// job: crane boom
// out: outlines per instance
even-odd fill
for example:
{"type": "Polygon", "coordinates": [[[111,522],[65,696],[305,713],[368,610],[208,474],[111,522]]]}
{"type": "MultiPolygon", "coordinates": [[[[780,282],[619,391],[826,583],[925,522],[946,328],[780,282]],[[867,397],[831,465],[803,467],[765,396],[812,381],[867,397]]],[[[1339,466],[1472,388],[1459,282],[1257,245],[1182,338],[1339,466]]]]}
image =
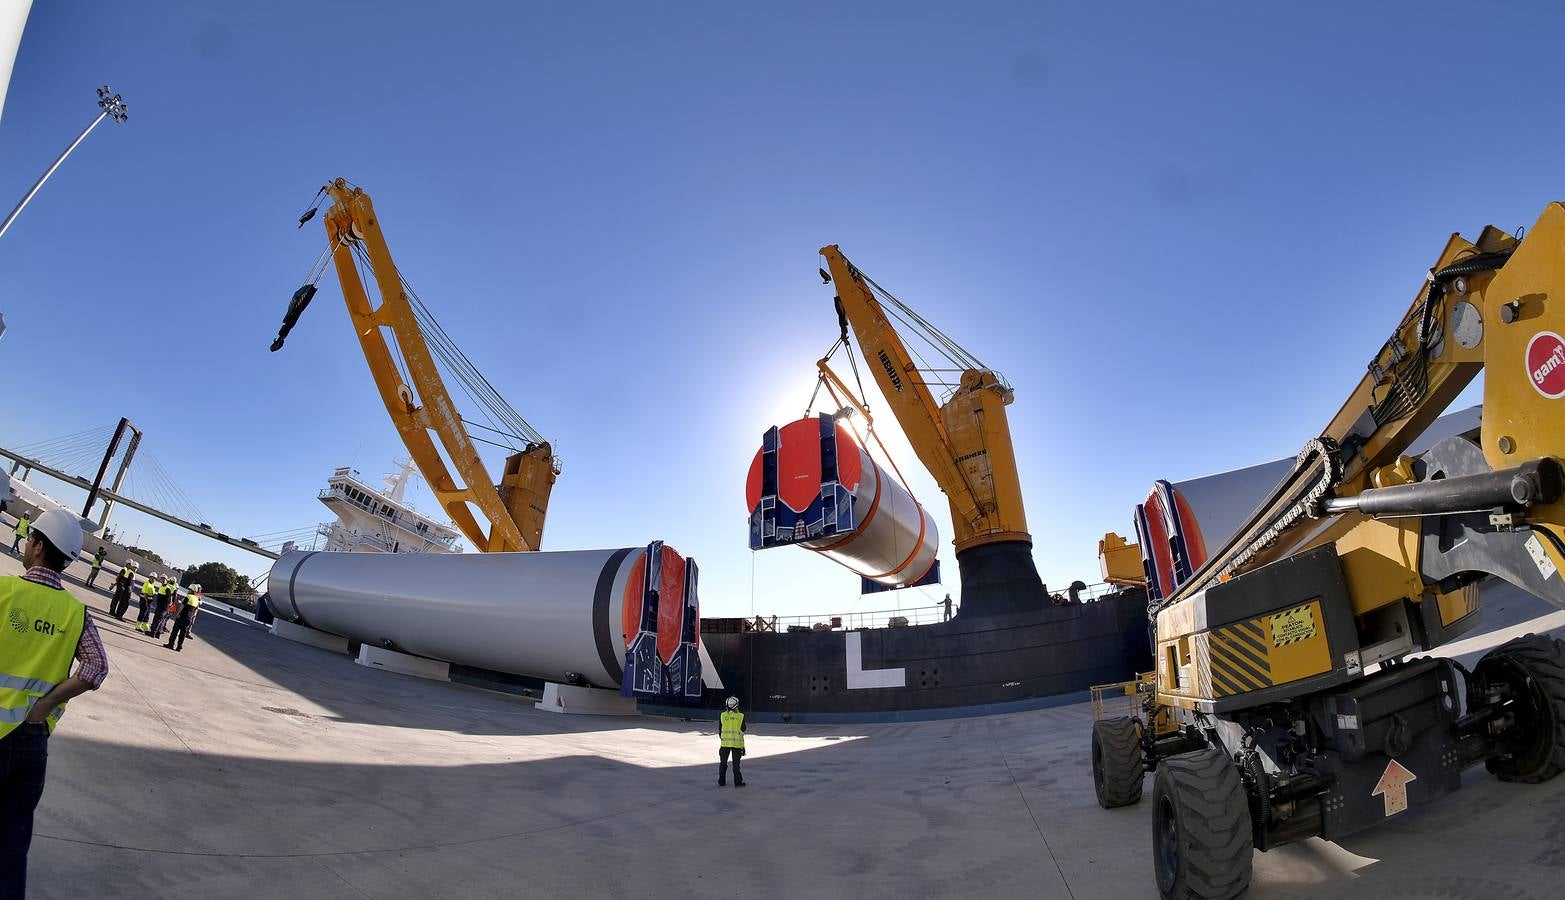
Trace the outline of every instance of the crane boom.
{"type": "MultiPolygon", "coordinates": [[[[1488,226],[1472,241],[1452,235],[1408,308],[1335,415],[1299,455],[1294,467],[1222,549],[1152,604],[1155,671],[1116,687],[1143,698],[1130,717],[1104,718],[1093,724],[1093,782],[1102,807],[1138,802],[1145,772],[1154,770],[1155,873],[1163,896],[1235,896],[1250,883],[1253,852],[1317,836],[1336,841],[1463,786],[1462,770],[1480,763],[1503,780],[1536,784],[1565,773],[1565,641],[1531,633],[1492,647],[1469,666],[1455,661],[1454,641],[1478,627],[1485,598],[1500,580],[1565,609],[1565,311],[1556,305],[1565,288],[1565,204],[1550,203],[1523,239],[1488,226]],[[1416,457],[1404,456],[1410,445],[1482,371],[1484,400],[1478,429],[1442,438],[1416,457]],[[1195,818],[1232,824],[1228,834],[1186,826],[1195,818]]],[[[1146,530],[1148,570],[1168,573],[1182,523],[1166,531],[1146,530]]],[[[1118,548],[1107,537],[1099,549],[1106,561],[1118,548]]]]}
{"type": "Polygon", "coordinates": [[[324,189],[334,203],[323,216],[334,263],[354,328],[387,413],[440,505],[472,544],[481,551],[531,551],[540,545],[549,496],[558,471],[549,442],[535,442],[508,458],[499,487],[490,477],[439,372],[375,214],[369,195],[339,178],[324,189]],[[374,306],[356,265],[354,248],[361,246],[371,267],[381,303],[374,306]],[[387,338],[390,334],[405,364],[408,381],[404,381],[387,338]],[[473,513],[474,506],[490,525],[486,532],[473,513]]]}
{"type": "MultiPolygon", "coordinates": [[[[1327,503],[1349,509],[1344,499],[1414,480],[1410,464],[1401,454],[1497,356],[1526,357],[1512,336],[1526,329],[1507,327],[1521,315],[1526,297],[1535,301],[1525,310],[1536,317],[1544,292],[1537,287],[1553,275],[1554,257],[1547,241],[1565,230],[1565,206],[1555,203],[1546,208],[1527,243],[1490,225],[1473,242],[1453,233],[1392,335],[1384,343],[1338,412],[1301,456],[1293,474],[1274,490],[1236,535],[1169,599],[1188,597],[1216,581],[1339,540],[1363,521],[1359,515],[1340,515],[1319,521],[1327,503]],[[1503,306],[1509,307],[1510,320],[1499,322],[1503,306]]],[[[1504,375],[1485,381],[1483,456],[1496,470],[1528,458],[1558,451],[1551,429],[1539,426],[1553,418],[1544,398],[1513,389],[1508,366],[1522,367],[1508,360],[1499,364],[1504,375]],[[1497,421],[1513,422],[1508,450],[1500,447],[1501,429],[1487,426],[1497,421]]]]}
{"type": "Polygon", "coordinates": [[[996,373],[975,363],[961,371],[959,382],[949,399],[941,406],[929,388],[928,372],[920,369],[867,278],[847,260],[835,244],[820,249],[836,288],[839,310],[846,326],[851,326],[875,380],[916,454],[948,498],[952,513],[955,546],[959,554],[970,546],[1011,541],[1031,543],[1005,407],[1013,398],[1013,392],[996,373]]]}

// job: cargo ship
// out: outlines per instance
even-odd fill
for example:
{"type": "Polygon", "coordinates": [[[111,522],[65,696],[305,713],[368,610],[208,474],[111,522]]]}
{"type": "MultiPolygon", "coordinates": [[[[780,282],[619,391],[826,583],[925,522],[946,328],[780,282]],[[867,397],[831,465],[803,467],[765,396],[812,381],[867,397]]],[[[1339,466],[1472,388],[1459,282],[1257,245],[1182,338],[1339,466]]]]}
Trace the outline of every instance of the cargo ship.
{"type": "MultiPolygon", "coordinates": [[[[1152,667],[1144,590],[1123,589],[1086,600],[1078,590],[1055,596],[1040,585],[1032,601],[995,608],[982,593],[970,593],[950,620],[917,625],[894,615],[881,627],[795,626],[779,631],[766,620],[702,619],[701,643],[723,685],[722,691],[708,690],[703,707],[714,714],[722,695],[736,695],[756,719],[808,723],[919,720],[1020,710],[1083,701],[1091,685],[1123,681],[1152,667]]],[[[643,710],[679,714],[678,708],[643,702],[643,710]]]]}
{"type": "MultiPolygon", "coordinates": [[[[963,602],[953,615],[942,605],[930,623],[887,612],[882,620],[836,616],[779,627],[776,619],[704,619],[700,642],[728,694],[739,697],[753,716],[803,722],[923,719],[1016,710],[1083,700],[1091,685],[1125,680],[1152,667],[1144,589],[1133,587],[1104,592],[1075,581],[1065,593],[1049,592],[1032,561],[1030,540],[999,540],[957,548],[963,602]]],[[[823,555],[860,575],[865,593],[938,583],[936,523],[894,474],[882,468],[835,416],[806,417],[766,432],[747,478],[751,549],[797,546],[823,555]]],[[[703,707],[716,708],[716,692],[708,691],[703,707]]]]}

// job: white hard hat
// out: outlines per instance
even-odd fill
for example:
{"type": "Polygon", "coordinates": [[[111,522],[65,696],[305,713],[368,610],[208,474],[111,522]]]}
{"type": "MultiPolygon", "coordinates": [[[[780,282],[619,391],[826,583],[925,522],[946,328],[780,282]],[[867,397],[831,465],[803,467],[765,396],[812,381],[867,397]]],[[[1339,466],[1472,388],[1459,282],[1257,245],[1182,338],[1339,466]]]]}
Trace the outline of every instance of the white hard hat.
{"type": "Polygon", "coordinates": [[[189,590],[195,592],[202,592],[202,585],[198,583],[193,583],[189,586],[189,590]]]}
{"type": "Polygon", "coordinates": [[[79,518],[61,509],[50,509],[41,514],[31,527],[44,535],[53,546],[59,550],[70,560],[76,558],[83,546],[82,522],[79,518]]]}
{"type": "Polygon", "coordinates": [[[725,704],[728,709],[735,709],[739,706],[739,701],[737,697],[731,696],[726,699],[725,704]]]}

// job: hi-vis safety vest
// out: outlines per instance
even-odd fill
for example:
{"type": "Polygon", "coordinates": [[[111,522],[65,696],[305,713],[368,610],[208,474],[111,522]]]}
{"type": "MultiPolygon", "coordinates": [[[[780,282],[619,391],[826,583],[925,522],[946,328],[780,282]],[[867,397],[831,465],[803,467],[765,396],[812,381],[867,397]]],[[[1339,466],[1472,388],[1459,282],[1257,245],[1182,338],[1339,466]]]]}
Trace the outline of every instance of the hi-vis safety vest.
{"type": "MultiPolygon", "coordinates": [[[[37,700],[67,678],[84,626],[85,606],[66,591],[27,581],[18,576],[0,577],[0,738],[22,723],[37,700]]],[[[50,714],[46,721],[51,733],[63,712],[63,705],[50,714]]]]}
{"type": "Polygon", "coordinates": [[[157,585],[150,579],[143,583],[140,591],[143,595],[150,596],[157,594],[157,585]]]}
{"type": "Polygon", "coordinates": [[[187,594],[185,601],[186,604],[194,608],[199,608],[201,604],[201,595],[197,594],[187,594]]]}
{"type": "Polygon", "coordinates": [[[720,731],[721,747],[744,749],[744,733],[742,729],[744,718],[743,712],[726,710],[720,713],[720,731]]]}
{"type": "Polygon", "coordinates": [[[24,539],[28,536],[30,529],[30,521],[24,516],[18,520],[14,530],[17,536],[24,539]]]}

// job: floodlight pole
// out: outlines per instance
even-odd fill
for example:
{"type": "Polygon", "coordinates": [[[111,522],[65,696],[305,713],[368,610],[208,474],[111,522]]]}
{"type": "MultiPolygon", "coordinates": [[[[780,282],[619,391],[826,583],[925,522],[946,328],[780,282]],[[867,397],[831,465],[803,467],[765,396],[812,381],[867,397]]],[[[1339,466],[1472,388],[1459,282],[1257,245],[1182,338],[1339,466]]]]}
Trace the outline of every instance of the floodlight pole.
{"type": "Polygon", "coordinates": [[[106,84],[98,90],[100,112],[40,177],[0,225],[0,237],[4,234],[47,180],[74,150],[100,122],[107,118],[112,118],[117,122],[125,122],[128,117],[126,113],[127,106],[120,95],[112,93],[106,84]]]}

